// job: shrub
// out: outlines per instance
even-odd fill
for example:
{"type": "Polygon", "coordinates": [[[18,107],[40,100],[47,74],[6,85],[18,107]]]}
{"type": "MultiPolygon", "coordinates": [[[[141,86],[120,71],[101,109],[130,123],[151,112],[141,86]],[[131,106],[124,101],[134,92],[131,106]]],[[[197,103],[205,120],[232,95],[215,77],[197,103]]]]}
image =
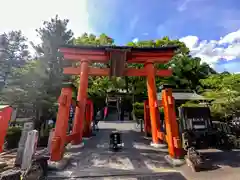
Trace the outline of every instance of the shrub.
{"type": "Polygon", "coordinates": [[[135,115],[138,119],[143,119],[144,117],[144,103],[137,102],[133,104],[133,108],[135,115]]]}
{"type": "Polygon", "coordinates": [[[187,101],[186,103],[181,105],[181,107],[206,107],[206,104],[201,104],[197,102],[191,101],[187,101]]]}
{"type": "Polygon", "coordinates": [[[49,134],[52,128],[49,124],[46,128],[42,127],[42,130],[40,131],[42,131],[39,137],[38,143],[38,147],[47,147],[48,144],[49,134]]]}
{"type": "MultiPolygon", "coordinates": [[[[144,103],[137,102],[133,104],[135,116],[139,119],[144,119],[144,103]]],[[[159,107],[159,111],[161,119],[164,119],[164,109],[163,107],[159,107]]]]}
{"type": "Polygon", "coordinates": [[[6,148],[9,149],[13,149],[18,147],[18,145],[21,135],[21,131],[22,131],[20,126],[15,126],[13,127],[9,127],[5,140],[6,142],[6,148]]]}
{"type": "Polygon", "coordinates": [[[163,107],[159,107],[160,120],[164,120],[165,116],[164,115],[164,108],[163,107]]]}

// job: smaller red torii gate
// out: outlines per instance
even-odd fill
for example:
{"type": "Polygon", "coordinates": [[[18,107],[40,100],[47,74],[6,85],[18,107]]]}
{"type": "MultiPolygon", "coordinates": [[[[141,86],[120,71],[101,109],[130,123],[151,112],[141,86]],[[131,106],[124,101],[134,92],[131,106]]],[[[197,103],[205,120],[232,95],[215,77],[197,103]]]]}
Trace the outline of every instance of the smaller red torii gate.
{"type": "MultiPolygon", "coordinates": [[[[78,134],[74,132],[71,133],[67,135],[68,124],[70,112],[70,107],[76,108],[79,107],[79,102],[72,99],[73,92],[73,88],[74,89],[71,83],[64,83],[62,88],[60,98],[59,96],[58,103],[59,105],[58,110],[57,119],[54,131],[54,138],[52,139],[51,146],[51,158],[54,159],[59,159],[59,157],[62,157],[65,147],[66,144],[69,143],[78,138],[78,134]]],[[[87,98],[86,102],[85,111],[84,119],[85,118],[84,124],[82,126],[82,131],[83,137],[90,137],[91,135],[91,123],[93,119],[93,104],[91,100],[87,98]]]]}
{"type": "MultiPolygon", "coordinates": [[[[167,77],[172,75],[172,71],[168,69],[157,70],[154,66],[155,63],[166,63],[171,60],[177,47],[173,46],[156,48],[147,48],[125,47],[116,46],[114,47],[70,46],[65,46],[59,49],[63,54],[65,59],[68,60],[80,62],[79,67],[68,67],[64,68],[64,74],[79,75],[80,79],[79,84],[76,110],[74,119],[73,132],[71,135],[67,136],[66,131],[68,123],[69,113],[70,106],[72,102],[72,92],[70,87],[63,87],[59,101],[59,107],[55,132],[52,142],[51,149],[51,161],[57,161],[61,160],[64,152],[64,147],[66,143],[71,141],[73,145],[77,145],[81,143],[84,130],[84,122],[86,113],[88,78],[90,76],[113,76],[117,77],[128,76],[145,76],[147,80],[148,100],[150,112],[151,125],[152,143],[155,144],[159,144],[163,140],[164,136],[160,129],[159,112],[157,106],[158,106],[157,95],[155,80],[155,76],[167,77]],[[144,68],[140,69],[131,68],[127,68],[127,65],[134,63],[144,64],[144,68]],[[94,63],[110,64],[110,68],[98,68],[91,65],[94,63]]],[[[168,144],[170,155],[174,158],[179,156],[178,150],[179,148],[179,138],[177,138],[178,126],[175,126],[176,119],[173,115],[174,111],[172,104],[173,101],[170,89],[167,93],[163,102],[166,113],[165,120],[170,123],[167,126],[172,133],[167,133],[168,144]]]]}
{"type": "Polygon", "coordinates": [[[11,119],[13,108],[11,106],[7,105],[0,105],[0,124],[1,122],[0,131],[0,135],[1,133],[0,140],[0,154],[3,150],[3,147],[5,139],[9,125],[9,122],[11,119]]]}
{"type": "MultiPolygon", "coordinates": [[[[158,138],[167,143],[168,145],[169,155],[172,157],[177,158],[181,158],[184,153],[182,147],[178,128],[179,126],[176,120],[175,103],[175,101],[172,95],[172,89],[167,86],[163,86],[166,87],[162,89],[162,100],[158,100],[158,105],[156,108],[157,110],[160,106],[164,108],[164,113],[165,119],[164,117],[165,132],[163,132],[159,130],[158,133],[158,138]]],[[[148,100],[144,100],[144,131],[146,135],[151,135],[152,130],[151,128],[150,111],[149,104],[148,100]]],[[[160,125],[164,125],[160,123],[160,113],[158,116],[158,129],[161,129],[160,125]]]]}

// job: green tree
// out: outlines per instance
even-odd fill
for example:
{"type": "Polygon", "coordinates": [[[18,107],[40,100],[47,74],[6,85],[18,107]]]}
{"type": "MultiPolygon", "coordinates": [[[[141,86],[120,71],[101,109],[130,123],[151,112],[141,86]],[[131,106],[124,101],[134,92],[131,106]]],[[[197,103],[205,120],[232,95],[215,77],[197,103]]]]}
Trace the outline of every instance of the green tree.
{"type": "Polygon", "coordinates": [[[15,68],[22,67],[30,58],[30,54],[28,48],[27,42],[27,38],[23,35],[21,31],[11,31],[9,32],[4,34],[6,38],[5,56],[4,57],[0,62],[0,66],[1,68],[0,72],[0,76],[6,81],[9,76],[11,76],[12,69],[15,68]]]}
{"type": "MultiPolygon", "coordinates": [[[[163,84],[171,84],[180,89],[188,89],[197,90],[197,91],[201,89],[201,84],[199,80],[208,77],[208,75],[216,73],[209,65],[205,63],[201,63],[201,58],[194,58],[190,56],[190,52],[184,43],[177,40],[172,40],[167,37],[164,37],[161,39],[145,41],[140,41],[136,43],[131,42],[127,44],[128,46],[139,47],[158,47],[173,46],[177,46],[178,50],[175,53],[175,55],[169,63],[165,64],[160,64],[156,65],[156,69],[166,69],[171,68],[173,71],[173,76],[168,78],[156,77],[156,83],[157,87],[163,84]]],[[[129,86],[135,87],[132,89],[137,89],[136,93],[143,92],[146,94],[146,79],[141,77],[130,77],[129,80],[129,86]]],[[[140,68],[144,66],[137,64],[132,64],[131,67],[140,68]]]]}
{"type": "Polygon", "coordinates": [[[176,53],[179,54],[177,53],[184,54],[189,54],[190,52],[190,51],[184,43],[176,39],[177,40],[172,40],[168,37],[166,36],[161,39],[152,40],[140,41],[136,42],[138,43],[131,42],[127,43],[128,46],[139,47],[157,47],[174,46],[178,46],[179,48],[176,53]]]}
{"type": "Polygon", "coordinates": [[[46,69],[47,75],[48,73],[48,78],[47,82],[45,82],[47,85],[46,89],[49,95],[53,97],[58,98],[61,89],[61,85],[64,78],[67,78],[67,76],[64,76],[62,72],[63,71],[64,63],[63,56],[58,50],[61,45],[70,44],[72,44],[73,38],[73,31],[69,30],[67,26],[69,22],[69,20],[65,19],[60,19],[57,14],[56,16],[49,21],[44,21],[43,26],[40,28],[36,30],[41,40],[41,44],[37,45],[32,44],[36,51],[38,55],[40,60],[44,62],[43,63],[46,69]]]}
{"type": "MultiPolygon", "coordinates": [[[[90,96],[105,96],[108,90],[111,89],[115,89],[119,87],[119,83],[121,87],[122,83],[122,80],[118,78],[114,78],[111,80],[110,81],[109,77],[99,77],[91,76],[93,77],[89,77],[89,85],[88,92],[90,96]]],[[[78,37],[73,40],[74,45],[85,45],[100,46],[98,45],[113,46],[114,44],[114,40],[106,35],[107,34],[102,34],[99,36],[98,37],[92,34],[90,34],[84,33],[82,36],[78,37]]],[[[107,67],[107,66],[100,63],[95,63],[91,65],[94,67],[98,67],[100,68],[107,67]]],[[[78,87],[79,85],[79,76],[74,76],[73,78],[76,86],[78,87]]]]}
{"type": "Polygon", "coordinates": [[[81,37],[74,38],[74,44],[77,45],[91,45],[96,46],[103,45],[107,46],[107,45],[111,46],[109,45],[114,45],[114,40],[105,34],[100,34],[100,36],[98,37],[92,34],[89,34],[85,33],[80,36],[81,37]]]}
{"type": "Polygon", "coordinates": [[[214,100],[211,105],[211,108],[212,114],[216,119],[220,119],[225,120],[232,116],[235,113],[240,112],[240,75],[238,74],[223,73],[219,74],[212,75],[205,79],[202,79],[201,82],[204,88],[205,88],[205,93],[204,91],[203,95],[214,100]]]}
{"type": "Polygon", "coordinates": [[[44,109],[51,107],[55,99],[50,96],[46,90],[47,88],[45,83],[48,78],[47,74],[45,72],[45,68],[40,60],[32,60],[23,66],[19,68],[13,68],[11,80],[8,81],[7,86],[3,91],[3,95],[1,101],[7,102],[11,105],[15,107],[25,107],[34,110],[35,114],[32,114],[33,118],[37,119],[41,116],[44,111],[48,111],[48,109],[44,109]]]}
{"type": "Polygon", "coordinates": [[[189,89],[197,91],[201,91],[202,87],[200,81],[202,79],[206,79],[209,75],[217,73],[206,63],[201,63],[201,59],[197,57],[192,57],[187,55],[183,55],[179,56],[180,55],[173,57],[173,60],[167,65],[172,68],[173,72],[173,76],[169,78],[170,85],[171,84],[175,84],[176,88],[185,89],[189,89]]]}

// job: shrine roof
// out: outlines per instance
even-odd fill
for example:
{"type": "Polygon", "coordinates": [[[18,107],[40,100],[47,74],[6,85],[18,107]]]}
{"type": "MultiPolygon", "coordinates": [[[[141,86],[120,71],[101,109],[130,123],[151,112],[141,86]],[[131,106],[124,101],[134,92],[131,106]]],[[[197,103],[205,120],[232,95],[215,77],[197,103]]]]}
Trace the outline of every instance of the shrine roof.
{"type": "MultiPolygon", "coordinates": [[[[204,100],[209,101],[213,100],[211,98],[207,98],[198,94],[194,92],[174,92],[173,90],[172,95],[173,96],[175,100],[197,100],[195,101],[200,100],[204,100]]],[[[161,100],[162,98],[162,94],[161,92],[157,94],[158,100],[161,100]]]]}
{"type": "Polygon", "coordinates": [[[64,45],[59,48],[66,48],[87,50],[96,51],[105,51],[109,49],[127,49],[133,51],[149,52],[164,51],[174,51],[178,49],[178,46],[172,46],[156,47],[140,47],[124,46],[98,46],[82,45],[64,45]]]}

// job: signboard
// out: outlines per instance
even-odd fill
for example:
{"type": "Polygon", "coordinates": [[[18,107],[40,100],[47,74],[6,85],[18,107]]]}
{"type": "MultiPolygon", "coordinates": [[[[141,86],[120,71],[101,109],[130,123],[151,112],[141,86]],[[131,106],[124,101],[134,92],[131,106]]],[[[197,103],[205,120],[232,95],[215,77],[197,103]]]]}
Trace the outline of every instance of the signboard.
{"type": "Polygon", "coordinates": [[[179,110],[179,116],[181,120],[181,123],[183,130],[190,129],[202,130],[210,128],[212,125],[210,118],[210,112],[209,108],[205,107],[180,107],[179,110]]]}

